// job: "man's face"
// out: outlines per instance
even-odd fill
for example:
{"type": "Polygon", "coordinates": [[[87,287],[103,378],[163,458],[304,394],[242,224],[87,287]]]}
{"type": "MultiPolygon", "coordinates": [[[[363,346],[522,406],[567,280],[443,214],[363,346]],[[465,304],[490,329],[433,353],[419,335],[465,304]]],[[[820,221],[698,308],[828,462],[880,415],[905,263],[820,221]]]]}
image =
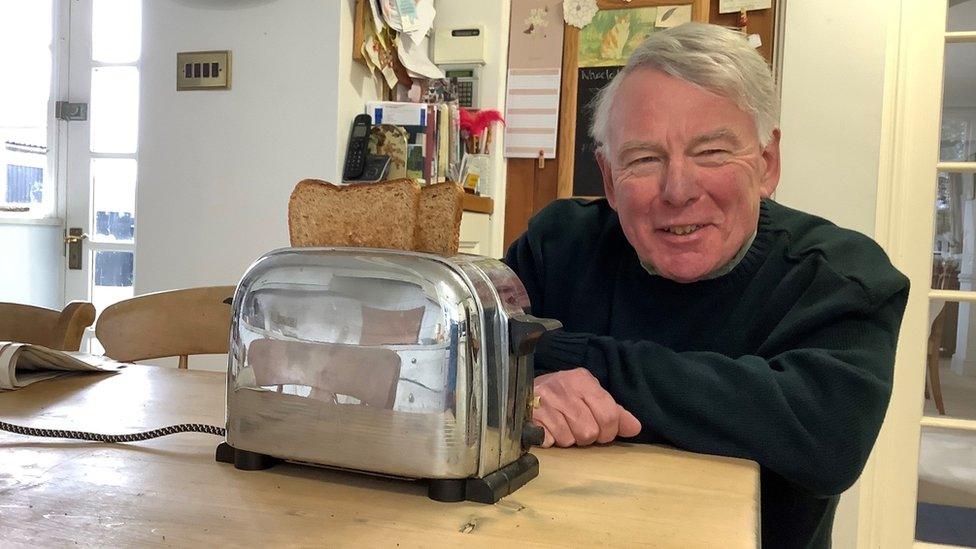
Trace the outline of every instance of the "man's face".
{"type": "Polygon", "coordinates": [[[760,145],[754,120],[732,101],[654,69],[639,69],[626,76],[617,91],[610,115],[606,156],[598,155],[607,198],[619,216],[624,233],[642,261],[649,262],[661,276],[680,282],[692,282],[730,262],[757,227],[760,198],[767,197],[774,191],[779,178],[779,130],[764,149],[760,145]]]}

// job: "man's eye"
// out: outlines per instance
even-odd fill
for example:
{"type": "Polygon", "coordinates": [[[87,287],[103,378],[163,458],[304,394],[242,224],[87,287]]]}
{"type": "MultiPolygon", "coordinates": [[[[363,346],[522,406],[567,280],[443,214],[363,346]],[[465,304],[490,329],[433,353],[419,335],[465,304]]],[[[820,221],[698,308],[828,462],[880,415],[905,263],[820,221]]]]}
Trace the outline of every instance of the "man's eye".
{"type": "Polygon", "coordinates": [[[660,157],[652,156],[644,156],[646,157],[641,157],[633,160],[630,164],[653,163],[660,162],[660,157]]]}
{"type": "Polygon", "coordinates": [[[711,156],[728,153],[728,151],[721,149],[707,149],[697,153],[701,156],[711,156]]]}

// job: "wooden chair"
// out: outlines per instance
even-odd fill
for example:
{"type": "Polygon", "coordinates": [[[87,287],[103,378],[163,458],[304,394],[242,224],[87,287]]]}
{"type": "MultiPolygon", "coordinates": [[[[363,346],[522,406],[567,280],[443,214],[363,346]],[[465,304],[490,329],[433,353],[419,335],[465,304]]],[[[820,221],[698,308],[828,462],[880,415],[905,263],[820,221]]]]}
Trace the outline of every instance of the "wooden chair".
{"type": "Polygon", "coordinates": [[[215,286],[166,291],[139,296],[110,305],[101,314],[96,324],[96,336],[104,348],[106,355],[118,361],[127,362],[175,356],[179,356],[179,368],[187,369],[189,355],[228,353],[231,307],[225,300],[234,296],[235,286],[215,286]]]}
{"type": "Polygon", "coordinates": [[[930,331],[927,348],[925,398],[929,399],[931,387],[931,396],[940,415],[947,415],[942,395],[939,368],[940,363],[941,345],[947,311],[945,300],[930,300],[930,331]]]}
{"type": "Polygon", "coordinates": [[[71,301],[61,311],[40,307],[14,303],[0,303],[0,341],[12,341],[42,345],[52,349],[68,351],[78,351],[86,328],[92,324],[95,318],[95,308],[91,303],[83,301],[71,301]]]}

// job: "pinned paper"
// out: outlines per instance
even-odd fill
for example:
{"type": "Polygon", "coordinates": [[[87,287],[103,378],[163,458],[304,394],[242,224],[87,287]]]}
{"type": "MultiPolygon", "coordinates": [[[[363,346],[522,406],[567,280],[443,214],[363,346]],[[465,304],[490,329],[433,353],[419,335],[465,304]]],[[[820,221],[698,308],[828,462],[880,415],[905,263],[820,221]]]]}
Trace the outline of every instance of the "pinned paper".
{"type": "Polygon", "coordinates": [[[408,36],[415,45],[419,45],[432,26],[436,12],[432,0],[377,0],[381,7],[383,18],[392,29],[408,36]]]}
{"type": "Polygon", "coordinates": [[[381,7],[378,0],[368,0],[369,9],[371,13],[375,31],[376,34],[381,34],[385,26],[381,13],[381,7]]]}
{"type": "Polygon", "coordinates": [[[404,33],[413,41],[415,45],[420,45],[421,41],[426,37],[433,24],[436,13],[433,2],[433,0],[420,0],[416,6],[416,10],[418,21],[417,29],[404,33]]]}
{"type": "Polygon", "coordinates": [[[690,4],[683,6],[662,6],[657,8],[655,27],[660,28],[672,28],[691,21],[692,13],[690,4]]]}
{"type": "Polygon", "coordinates": [[[417,12],[416,5],[413,0],[396,0],[396,6],[401,22],[401,31],[406,32],[414,31],[419,29],[420,21],[417,12]]]}
{"type": "Polygon", "coordinates": [[[418,76],[430,79],[440,79],[445,78],[444,71],[432,63],[428,56],[426,46],[415,44],[411,39],[403,40],[398,37],[395,40],[395,48],[402,64],[407,70],[411,77],[418,76]]]}
{"type": "Polygon", "coordinates": [[[772,6],[772,0],[719,0],[719,14],[739,12],[743,10],[749,10],[770,9],[772,6]]]}
{"type": "Polygon", "coordinates": [[[509,66],[506,97],[504,156],[511,158],[536,158],[541,154],[546,158],[554,158],[556,149],[561,76],[563,31],[562,0],[512,0],[509,42],[509,66]]]}
{"type": "Polygon", "coordinates": [[[762,46],[762,42],[760,34],[749,34],[747,38],[750,45],[755,48],[758,48],[762,46]]]}
{"type": "Polygon", "coordinates": [[[369,31],[362,44],[362,53],[371,72],[377,70],[382,74],[389,88],[394,88],[398,81],[393,68],[393,57],[390,51],[378,37],[382,35],[377,35],[371,32],[371,28],[367,27],[369,31]]]}

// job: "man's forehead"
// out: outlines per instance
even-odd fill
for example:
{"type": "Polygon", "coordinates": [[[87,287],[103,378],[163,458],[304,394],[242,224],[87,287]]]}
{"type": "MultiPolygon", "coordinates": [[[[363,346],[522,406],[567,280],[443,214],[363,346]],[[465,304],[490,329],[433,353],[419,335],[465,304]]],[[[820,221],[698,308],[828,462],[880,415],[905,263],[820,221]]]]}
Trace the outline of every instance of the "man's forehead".
{"type": "Polygon", "coordinates": [[[733,100],[686,81],[653,69],[641,69],[626,76],[615,94],[611,108],[608,141],[619,143],[618,148],[634,142],[650,142],[678,137],[685,143],[728,139],[740,144],[748,142],[753,133],[758,140],[754,117],[744,111],[733,100]]]}
{"type": "MultiPolygon", "coordinates": [[[[737,147],[742,144],[744,138],[740,135],[742,130],[731,127],[722,126],[715,128],[707,128],[692,132],[682,138],[682,142],[685,146],[692,147],[698,145],[719,142],[725,142],[737,147]]],[[[621,152],[634,149],[661,149],[666,148],[668,135],[659,136],[645,133],[636,138],[628,139],[619,143],[617,149],[621,152]]]]}

